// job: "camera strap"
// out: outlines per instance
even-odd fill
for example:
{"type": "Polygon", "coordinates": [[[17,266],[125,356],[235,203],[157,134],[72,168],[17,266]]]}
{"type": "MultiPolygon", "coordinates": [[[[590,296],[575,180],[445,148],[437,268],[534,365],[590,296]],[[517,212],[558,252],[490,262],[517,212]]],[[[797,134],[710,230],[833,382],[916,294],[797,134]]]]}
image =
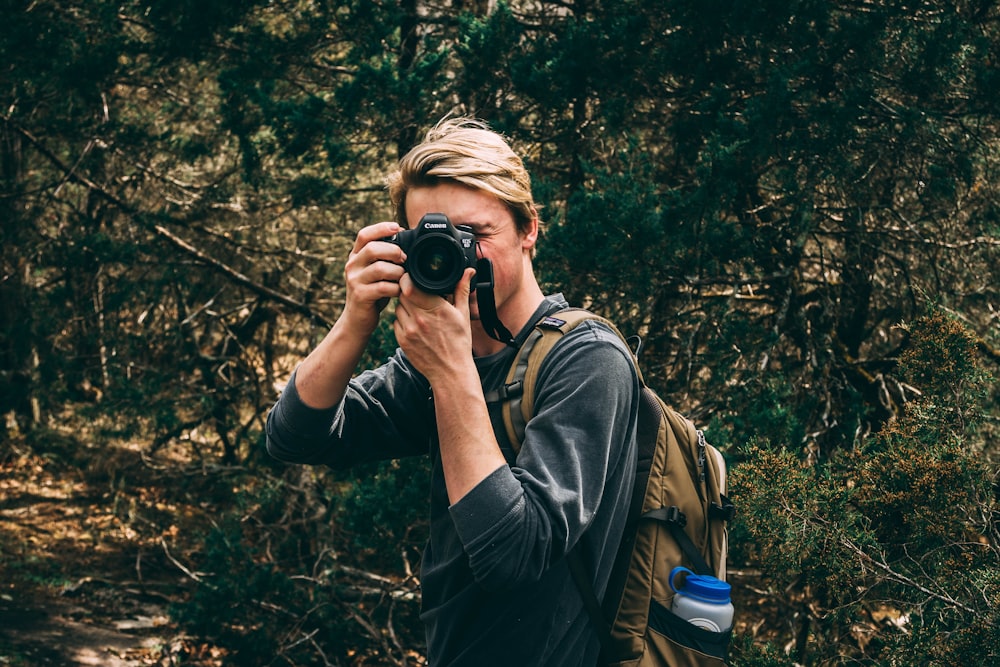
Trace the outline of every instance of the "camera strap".
{"type": "Polygon", "coordinates": [[[491,337],[512,347],[517,347],[513,337],[510,332],[501,322],[497,313],[494,292],[494,277],[492,263],[488,258],[479,258],[477,262],[475,284],[480,320],[487,334],[491,337]]]}

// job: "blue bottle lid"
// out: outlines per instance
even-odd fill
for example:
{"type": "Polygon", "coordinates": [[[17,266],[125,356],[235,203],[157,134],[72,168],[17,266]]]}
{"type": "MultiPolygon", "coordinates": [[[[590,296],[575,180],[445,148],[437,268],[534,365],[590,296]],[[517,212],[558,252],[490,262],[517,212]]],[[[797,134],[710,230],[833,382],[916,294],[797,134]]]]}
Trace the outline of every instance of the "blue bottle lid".
{"type": "Polygon", "coordinates": [[[670,577],[670,587],[677,593],[706,602],[720,604],[728,603],[730,599],[731,587],[728,583],[712,576],[695,574],[686,568],[677,567],[672,570],[670,577]],[[685,572],[686,576],[682,581],[680,590],[674,586],[675,576],[681,572],[685,572]]]}

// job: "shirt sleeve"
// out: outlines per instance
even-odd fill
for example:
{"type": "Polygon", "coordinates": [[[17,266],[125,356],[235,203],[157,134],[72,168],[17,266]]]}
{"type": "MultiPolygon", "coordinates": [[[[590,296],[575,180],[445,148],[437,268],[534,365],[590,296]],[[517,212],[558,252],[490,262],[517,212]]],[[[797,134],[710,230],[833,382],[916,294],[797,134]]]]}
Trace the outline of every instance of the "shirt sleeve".
{"type": "Polygon", "coordinates": [[[351,380],[340,404],[328,409],[315,409],[302,402],[295,388],[295,372],[268,415],[266,427],[266,447],[270,455],[284,462],[306,464],[323,464],[340,469],[365,462],[427,453],[434,426],[429,384],[409,363],[402,352],[398,351],[384,366],[363,373],[351,380]]]}
{"type": "MultiPolygon", "coordinates": [[[[551,565],[571,549],[599,512],[612,513],[626,508],[603,507],[604,500],[620,504],[622,485],[631,479],[624,463],[634,445],[639,386],[631,355],[619,338],[602,324],[588,321],[577,326],[555,345],[539,369],[534,415],[526,425],[524,442],[513,466],[502,466],[451,507],[451,514],[477,580],[484,588],[497,589],[537,580],[551,565]]],[[[611,522],[599,522],[605,529],[611,522]]]]}

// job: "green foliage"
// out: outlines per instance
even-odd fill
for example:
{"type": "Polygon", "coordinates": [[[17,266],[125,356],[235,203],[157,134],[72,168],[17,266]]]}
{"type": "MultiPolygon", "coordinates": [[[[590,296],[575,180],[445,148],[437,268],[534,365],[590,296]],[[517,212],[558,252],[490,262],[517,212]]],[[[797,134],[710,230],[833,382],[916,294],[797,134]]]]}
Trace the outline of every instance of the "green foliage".
{"type": "Polygon", "coordinates": [[[425,458],[411,458],[370,466],[355,471],[339,495],[338,527],[358,550],[364,553],[363,560],[378,571],[392,571],[399,566],[400,558],[405,562],[417,562],[429,533],[427,513],[430,483],[429,461],[425,458]]]}
{"type": "MultiPolygon", "coordinates": [[[[262,419],[294,365],[326,332],[344,304],[342,269],[359,228],[389,215],[382,176],[397,157],[446,112],[479,114],[510,137],[529,165],[548,226],[535,263],[546,287],[614,318],[624,331],[644,336],[643,372],[679,409],[708,421],[744,490],[747,521],[734,529],[738,562],[775,562],[770,575],[792,586],[796,611],[816,606],[794,658],[804,664],[836,659],[852,622],[869,613],[856,590],[908,614],[908,633],[881,632],[855,654],[903,663],[906,656],[968,657],[974,631],[989,639],[991,611],[974,615],[891,577],[879,564],[936,592],[951,586],[959,603],[995,597],[995,534],[974,519],[993,472],[975,461],[997,461],[997,397],[975,360],[997,363],[998,208],[997,8],[988,3],[688,2],[661,0],[427,3],[417,2],[93,2],[82,3],[4,2],[0,58],[0,411],[11,431],[41,430],[66,407],[114,416],[115,428],[148,441],[147,457],[180,450],[203,463],[259,465],[262,419]],[[848,544],[872,560],[861,571],[847,566],[848,544]],[[955,319],[926,313],[927,294],[955,319]],[[946,578],[951,566],[969,573],[968,584],[946,578]],[[930,638],[943,627],[948,639],[935,648],[930,638]]],[[[363,555],[384,571],[404,569],[421,532],[423,463],[407,462],[331,478],[305,507],[325,518],[310,542],[285,542],[278,499],[264,524],[289,550],[272,562],[247,524],[221,523],[206,571],[219,573],[230,558],[244,579],[219,589],[243,601],[290,587],[297,606],[316,567],[351,534],[365,540],[363,555]],[[378,531],[365,531],[366,515],[377,514],[378,531]]],[[[395,347],[388,312],[361,366],[380,364],[395,347]]],[[[219,597],[198,599],[206,630],[222,619],[219,597]]],[[[332,603],[331,626],[365,616],[332,603]]],[[[280,495],[303,494],[292,470],[280,495]]],[[[231,637],[268,624],[248,616],[231,637]]],[[[289,633],[260,646],[287,646],[303,636],[289,633]]],[[[378,636],[371,651],[399,651],[378,636]]]]}
{"type": "Polygon", "coordinates": [[[911,664],[906,657],[932,656],[932,664],[979,664],[990,653],[996,659],[995,644],[970,643],[970,632],[981,632],[997,623],[997,572],[996,511],[992,480],[994,475],[982,457],[978,423],[967,410],[960,419],[942,418],[960,406],[974,405],[987,379],[975,358],[975,339],[958,322],[934,312],[911,323],[908,351],[902,355],[903,374],[923,380],[921,397],[906,405],[903,413],[852,451],[840,453],[825,462],[806,464],[791,448],[760,443],[747,450],[744,462],[733,472],[731,483],[756,557],[777,589],[803,594],[818,603],[810,645],[796,648],[817,664],[854,655],[887,664],[911,664]],[[875,609],[889,609],[903,633],[882,632],[867,646],[835,638],[850,636],[848,628],[875,609]]]}
{"type": "Polygon", "coordinates": [[[792,667],[793,663],[784,655],[782,651],[770,644],[755,643],[749,633],[741,635],[735,635],[731,644],[730,664],[736,667],[792,667]]]}
{"type": "Polygon", "coordinates": [[[224,522],[206,536],[204,565],[214,568],[211,582],[196,588],[190,599],[175,608],[174,615],[198,635],[218,637],[221,644],[234,650],[234,661],[240,665],[268,664],[272,659],[263,657],[278,655],[280,647],[276,636],[263,630],[273,623],[267,610],[270,600],[280,600],[286,609],[302,608],[308,600],[302,599],[304,591],[297,591],[289,577],[277,570],[273,563],[258,563],[260,556],[255,547],[247,545],[239,516],[224,517],[224,522]]]}
{"type": "Polygon", "coordinates": [[[626,313],[637,304],[648,303],[655,291],[665,289],[665,281],[656,279],[664,272],[667,276],[683,274],[682,258],[690,252],[690,247],[681,242],[674,245],[672,254],[663,253],[665,240],[680,231],[682,226],[672,213],[661,209],[662,203],[651,180],[650,167],[633,140],[622,146],[613,167],[586,164],[585,173],[592,186],[574,193],[567,202],[564,215],[550,221],[546,239],[539,252],[546,273],[542,278],[549,284],[567,286],[567,298],[577,302],[593,294],[608,294],[608,299],[599,303],[603,309],[619,308],[626,313]],[[620,270],[622,257],[628,258],[632,268],[628,273],[620,270]],[[582,238],[594,241],[601,238],[601,243],[581,243],[582,238]]]}
{"type": "Polygon", "coordinates": [[[977,338],[970,330],[955,319],[933,310],[916,320],[914,327],[919,327],[920,333],[912,338],[900,358],[900,375],[928,395],[929,407],[943,407],[948,412],[958,410],[959,422],[966,421],[965,412],[975,424],[981,417],[980,410],[987,393],[989,378],[977,361],[976,346],[977,338]]]}
{"type": "Polygon", "coordinates": [[[213,639],[228,655],[226,663],[249,667],[272,665],[277,658],[293,664],[325,664],[356,659],[382,665],[414,650],[403,648],[421,644],[417,605],[412,582],[390,579],[362,569],[369,567],[369,552],[357,549],[349,534],[339,531],[336,515],[327,513],[328,500],[319,495],[334,488],[329,478],[305,476],[298,487],[272,481],[254,485],[237,499],[238,511],[222,517],[208,532],[199,562],[199,581],[189,599],[173,608],[173,615],[192,633],[213,639]]]}

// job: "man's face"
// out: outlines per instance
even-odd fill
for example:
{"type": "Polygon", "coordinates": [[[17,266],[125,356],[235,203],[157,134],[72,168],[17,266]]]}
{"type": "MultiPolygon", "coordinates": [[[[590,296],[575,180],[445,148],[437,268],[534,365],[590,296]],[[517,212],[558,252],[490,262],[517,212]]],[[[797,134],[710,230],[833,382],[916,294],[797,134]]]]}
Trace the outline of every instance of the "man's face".
{"type": "MultiPolygon", "coordinates": [[[[414,188],[407,192],[405,206],[406,220],[415,222],[428,213],[444,213],[454,225],[467,225],[475,235],[478,249],[478,256],[490,259],[494,269],[495,288],[494,292],[498,312],[502,312],[503,303],[520,289],[526,267],[525,257],[536,241],[537,230],[525,235],[519,234],[512,214],[505,204],[490,194],[455,183],[445,182],[433,186],[414,188]]],[[[479,320],[477,299],[474,292],[470,299],[470,310],[473,320],[479,320]]]]}

